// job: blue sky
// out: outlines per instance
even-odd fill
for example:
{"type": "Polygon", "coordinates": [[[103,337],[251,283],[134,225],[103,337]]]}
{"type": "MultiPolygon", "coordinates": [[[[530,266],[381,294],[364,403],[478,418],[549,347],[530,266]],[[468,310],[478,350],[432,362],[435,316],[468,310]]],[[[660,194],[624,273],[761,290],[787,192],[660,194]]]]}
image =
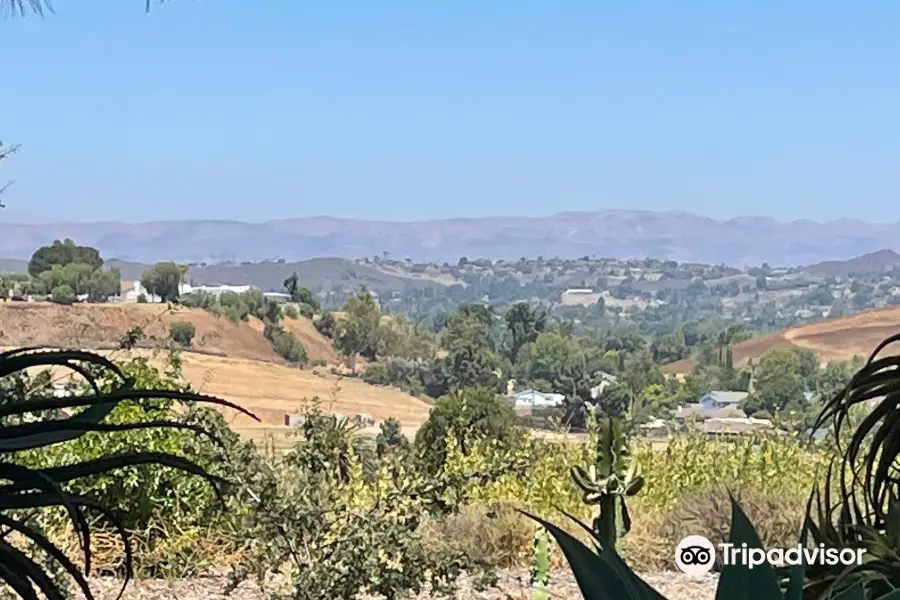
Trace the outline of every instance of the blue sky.
{"type": "Polygon", "coordinates": [[[0,180],[16,179],[4,198],[11,211],[64,220],[272,219],[317,215],[398,220],[496,215],[541,216],[561,211],[618,208],[691,211],[719,218],[753,215],[824,220],[846,217],[885,222],[900,221],[900,4],[893,2],[773,1],[496,1],[490,2],[174,0],[143,13],[143,0],[55,0],[55,15],[0,20],[5,58],[0,97],[0,140],[22,144],[21,152],[0,166],[0,180]]]}

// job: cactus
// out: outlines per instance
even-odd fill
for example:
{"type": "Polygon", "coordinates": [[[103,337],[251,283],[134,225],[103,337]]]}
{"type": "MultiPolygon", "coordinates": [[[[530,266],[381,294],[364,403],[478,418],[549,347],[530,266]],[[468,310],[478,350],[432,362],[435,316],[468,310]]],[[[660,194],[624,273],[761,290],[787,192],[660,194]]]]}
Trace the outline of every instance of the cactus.
{"type": "Polygon", "coordinates": [[[587,469],[577,466],[572,468],[571,473],[575,484],[582,490],[584,503],[598,506],[598,513],[592,524],[594,532],[613,549],[619,536],[618,526],[621,521],[623,535],[630,530],[631,523],[624,498],[639,493],[644,483],[637,460],[630,454],[621,419],[609,418],[597,419],[592,410],[588,416],[589,432],[594,442],[594,463],[587,469]]]}
{"type": "Polygon", "coordinates": [[[531,582],[531,600],[549,600],[550,596],[548,589],[549,582],[550,560],[550,549],[551,539],[549,534],[545,528],[541,527],[536,532],[534,538],[532,557],[531,582]]]}

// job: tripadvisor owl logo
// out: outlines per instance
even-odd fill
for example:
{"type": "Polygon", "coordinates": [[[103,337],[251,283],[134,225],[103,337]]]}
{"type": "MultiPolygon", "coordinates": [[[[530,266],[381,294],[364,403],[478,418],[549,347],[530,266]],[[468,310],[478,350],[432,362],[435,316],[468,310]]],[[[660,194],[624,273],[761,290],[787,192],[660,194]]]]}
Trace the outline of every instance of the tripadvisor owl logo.
{"type": "Polygon", "coordinates": [[[676,566],[684,573],[693,576],[702,576],[711,570],[715,562],[715,548],[709,540],[703,536],[693,535],[685,538],[676,546],[675,557],[676,566]]]}
{"type": "MultiPolygon", "coordinates": [[[[822,544],[812,547],[796,546],[788,548],[772,548],[767,551],[760,548],[750,548],[745,543],[738,546],[732,543],[718,544],[723,565],[744,565],[750,569],[768,563],[774,566],[806,564],[828,566],[849,566],[862,564],[865,550],[857,548],[827,548],[822,544]]],[[[716,562],[716,548],[706,537],[694,535],[684,538],[675,549],[675,562],[677,567],[687,575],[699,577],[709,572],[716,562]]]]}

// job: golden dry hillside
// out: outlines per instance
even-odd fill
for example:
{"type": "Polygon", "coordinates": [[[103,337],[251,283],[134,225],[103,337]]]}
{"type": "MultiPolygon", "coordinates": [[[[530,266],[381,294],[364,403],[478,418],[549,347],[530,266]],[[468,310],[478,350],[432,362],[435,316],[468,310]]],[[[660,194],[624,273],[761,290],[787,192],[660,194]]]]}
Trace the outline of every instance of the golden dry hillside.
{"type": "MultiPolygon", "coordinates": [[[[837,319],[822,321],[793,328],[760,337],[735,345],[733,351],[735,365],[739,366],[747,363],[749,359],[756,359],[769,348],[802,348],[814,351],[822,362],[833,360],[849,360],[855,355],[868,356],[882,340],[892,335],[900,333],[900,306],[893,306],[866,311],[837,319]]],[[[666,365],[662,370],[667,373],[685,373],[690,371],[694,363],[689,359],[666,365]]]]}
{"type": "MultiPolygon", "coordinates": [[[[380,421],[392,416],[400,420],[404,427],[416,428],[427,418],[430,407],[426,402],[394,389],[368,385],[357,379],[334,377],[326,367],[315,370],[290,367],[271,350],[270,344],[262,335],[262,323],[253,318],[240,323],[216,317],[201,309],[169,309],[159,305],[145,304],[123,305],[81,304],[63,306],[50,303],[7,303],[0,304],[0,346],[8,348],[27,346],[76,347],[126,357],[130,353],[111,350],[130,328],[141,327],[148,336],[166,337],[169,324],[180,319],[190,321],[195,325],[194,351],[182,354],[184,377],[199,391],[227,399],[255,413],[263,421],[260,425],[245,416],[226,413],[233,426],[240,429],[262,425],[271,428],[283,424],[284,414],[302,412],[318,396],[323,410],[346,415],[367,414],[380,421]]],[[[283,320],[284,327],[299,338],[311,359],[334,363],[338,359],[328,340],[319,334],[310,320],[302,318],[283,320]]],[[[155,362],[162,358],[151,350],[135,350],[132,354],[151,356],[155,362]]]]}

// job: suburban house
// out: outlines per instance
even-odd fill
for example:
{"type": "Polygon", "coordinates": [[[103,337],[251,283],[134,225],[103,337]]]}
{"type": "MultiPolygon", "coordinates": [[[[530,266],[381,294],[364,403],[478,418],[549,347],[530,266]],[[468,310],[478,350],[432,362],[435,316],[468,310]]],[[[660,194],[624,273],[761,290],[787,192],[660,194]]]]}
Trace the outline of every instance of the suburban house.
{"type": "MultiPolygon", "coordinates": [[[[161,302],[161,298],[151,294],[144,288],[139,280],[131,281],[126,281],[122,280],[120,289],[121,291],[117,301],[125,303],[136,303],[141,296],[144,296],[148,302],[161,302]]],[[[187,294],[198,289],[193,287],[189,284],[183,283],[179,285],[179,294],[187,294]]]]}
{"type": "Polygon", "coordinates": [[[675,417],[682,419],[693,417],[703,420],[714,418],[747,418],[746,414],[740,409],[740,403],[748,396],[747,392],[717,391],[712,391],[698,398],[697,402],[688,404],[676,410],[675,417]]]}
{"type": "Polygon", "coordinates": [[[516,393],[513,398],[515,407],[553,407],[562,405],[565,399],[565,395],[556,393],[541,392],[533,389],[528,389],[516,393]]]}
{"type": "Polygon", "coordinates": [[[708,410],[730,408],[737,408],[741,402],[745,400],[748,394],[747,392],[717,391],[712,391],[698,398],[697,403],[708,410]]]}
{"type": "Polygon", "coordinates": [[[190,291],[199,293],[203,293],[218,296],[226,292],[233,292],[239,294],[249,292],[256,287],[249,285],[225,285],[207,286],[197,286],[186,292],[180,292],[183,293],[189,293],[190,291]]]}
{"type": "Polygon", "coordinates": [[[290,294],[279,292],[266,292],[262,295],[267,298],[279,303],[285,303],[291,300],[290,294]]]}

